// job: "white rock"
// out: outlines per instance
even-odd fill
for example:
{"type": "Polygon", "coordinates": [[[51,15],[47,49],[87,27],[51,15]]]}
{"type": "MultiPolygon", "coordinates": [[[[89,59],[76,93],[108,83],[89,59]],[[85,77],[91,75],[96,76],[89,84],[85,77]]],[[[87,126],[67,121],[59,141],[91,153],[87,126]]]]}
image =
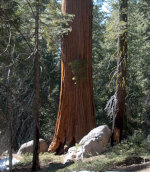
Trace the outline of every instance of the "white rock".
{"type": "Polygon", "coordinates": [[[87,135],[83,137],[77,146],[71,147],[68,151],[66,156],[64,160],[64,163],[71,161],[73,161],[85,158],[86,157],[94,156],[102,153],[107,145],[109,141],[111,135],[111,131],[107,125],[102,125],[90,131],[87,135]]]}
{"type": "MultiPolygon", "coordinates": [[[[33,153],[33,140],[28,142],[27,142],[21,145],[21,146],[17,153],[19,155],[27,153],[33,153]]],[[[47,152],[48,148],[48,145],[45,140],[41,139],[39,139],[40,146],[39,151],[40,152],[47,152]]]]}

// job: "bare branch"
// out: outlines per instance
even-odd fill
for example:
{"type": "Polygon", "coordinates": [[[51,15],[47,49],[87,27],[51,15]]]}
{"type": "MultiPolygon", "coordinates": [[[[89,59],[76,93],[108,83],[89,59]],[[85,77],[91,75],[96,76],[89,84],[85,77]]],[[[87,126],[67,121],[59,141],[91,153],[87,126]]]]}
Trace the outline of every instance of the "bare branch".
{"type": "Polygon", "coordinates": [[[30,8],[32,12],[34,19],[35,17],[35,15],[30,2],[28,1],[30,0],[26,0],[28,5],[30,8]]]}
{"type": "Polygon", "coordinates": [[[115,122],[116,115],[115,111],[115,107],[117,103],[116,93],[112,96],[111,97],[108,101],[105,108],[105,111],[107,111],[107,115],[112,119],[112,132],[114,130],[115,122]]]}
{"type": "Polygon", "coordinates": [[[31,51],[32,53],[33,51],[33,49],[32,49],[30,44],[26,38],[23,34],[18,28],[13,21],[9,19],[8,15],[4,12],[2,8],[0,8],[0,15],[1,13],[4,17],[5,16],[9,23],[13,25],[13,26],[16,30],[22,37],[24,39],[28,46],[31,51]]]}
{"type": "Polygon", "coordinates": [[[7,51],[10,44],[11,38],[11,30],[9,26],[9,36],[8,43],[5,50],[0,54],[0,57],[2,55],[7,51]]]}

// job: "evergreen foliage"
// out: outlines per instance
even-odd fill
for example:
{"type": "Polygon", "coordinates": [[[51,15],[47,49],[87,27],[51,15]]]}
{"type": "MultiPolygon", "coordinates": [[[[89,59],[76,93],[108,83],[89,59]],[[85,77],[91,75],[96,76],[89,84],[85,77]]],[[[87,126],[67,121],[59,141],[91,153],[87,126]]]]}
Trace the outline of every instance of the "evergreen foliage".
{"type": "MultiPolygon", "coordinates": [[[[11,95],[13,110],[13,144],[15,151],[19,148],[21,144],[29,140],[33,139],[33,120],[32,113],[34,92],[33,91],[33,77],[34,73],[33,69],[34,35],[34,20],[35,4],[33,0],[1,0],[0,3],[0,87],[0,144],[7,143],[9,111],[8,106],[8,96],[11,95]],[[10,76],[11,86],[8,83],[8,75],[10,76]]],[[[129,1],[128,18],[128,47],[127,80],[126,82],[127,90],[125,116],[125,137],[134,133],[144,133],[144,139],[150,132],[150,82],[150,60],[149,56],[150,52],[150,6],[148,0],[129,1]]],[[[72,31],[68,23],[72,21],[74,16],[61,14],[61,3],[54,0],[43,0],[40,5],[40,53],[41,57],[40,62],[40,81],[41,85],[40,100],[40,120],[41,136],[50,142],[53,136],[54,132],[58,108],[60,84],[60,59],[61,43],[60,39],[62,34],[67,34],[72,31]]],[[[102,3],[95,3],[93,7],[93,78],[95,106],[95,110],[97,121],[97,125],[108,124],[111,128],[111,121],[106,112],[105,107],[110,98],[114,95],[116,83],[117,55],[117,41],[119,32],[118,5],[117,1],[110,1],[111,10],[109,15],[101,11],[102,3]]],[[[121,23],[122,27],[126,23],[121,23]]]]}
{"type": "MultiPolygon", "coordinates": [[[[11,93],[13,100],[13,125],[13,141],[14,149],[18,149],[21,144],[29,140],[33,139],[33,119],[32,115],[34,91],[33,90],[33,79],[34,73],[33,69],[34,57],[34,21],[35,5],[34,1],[19,1],[2,1],[0,5],[1,20],[2,24],[0,30],[1,43],[0,50],[0,75],[1,73],[0,82],[0,108],[3,113],[7,117],[8,109],[8,103],[7,101],[8,93],[11,93]],[[10,78],[11,82],[11,88],[8,87],[7,82],[7,75],[10,68],[13,73],[10,78]]],[[[57,48],[59,45],[59,41],[61,34],[66,33],[70,30],[67,23],[67,22],[72,20],[72,16],[62,15],[61,11],[60,6],[56,1],[45,1],[40,4],[40,53],[41,57],[40,64],[40,71],[41,93],[40,97],[41,103],[41,110],[40,120],[41,126],[41,137],[44,137],[46,140],[51,138],[51,136],[54,131],[54,127],[57,113],[58,103],[58,98],[60,74],[60,54],[57,48]],[[49,47],[49,40],[53,38],[53,44],[49,47]],[[46,32],[45,29],[47,29],[49,34],[45,36],[46,32]],[[47,22],[42,20],[46,17],[47,22]]],[[[6,140],[5,140],[7,146],[7,120],[10,117],[5,118],[0,121],[4,121],[0,127],[3,135],[6,140]]],[[[3,139],[2,138],[1,142],[5,141],[3,139]]]]}

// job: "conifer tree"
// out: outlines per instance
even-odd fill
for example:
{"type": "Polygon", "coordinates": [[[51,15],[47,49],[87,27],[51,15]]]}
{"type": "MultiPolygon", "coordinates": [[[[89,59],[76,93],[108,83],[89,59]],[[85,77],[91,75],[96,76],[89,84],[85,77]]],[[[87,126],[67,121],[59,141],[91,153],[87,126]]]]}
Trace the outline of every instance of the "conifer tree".
{"type": "Polygon", "coordinates": [[[34,138],[33,155],[33,159],[32,170],[35,171],[39,170],[40,166],[39,161],[39,107],[40,109],[39,104],[40,84],[40,78],[39,61],[40,56],[39,51],[39,0],[36,0],[36,7],[35,24],[35,41],[34,64],[34,73],[35,97],[35,104],[33,113],[35,122],[34,131],[34,138]]]}
{"type": "Polygon", "coordinates": [[[127,0],[120,0],[119,3],[119,30],[118,45],[117,70],[116,92],[115,94],[116,98],[115,107],[114,114],[115,112],[115,119],[113,135],[113,140],[116,142],[120,142],[122,138],[123,132],[124,120],[125,106],[126,88],[126,74],[127,56],[127,0]]]}
{"type": "Polygon", "coordinates": [[[82,137],[87,134],[90,130],[94,128],[96,124],[94,112],[93,92],[92,77],[92,0],[63,0],[62,5],[62,9],[63,13],[74,14],[75,16],[72,23],[69,24],[72,28],[72,32],[62,37],[61,70],[61,86],[59,103],[59,107],[54,138],[50,146],[49,150],[57,153],[58,154],[64,153],[70,146],[74,145],[79,142],[82,137]]]}

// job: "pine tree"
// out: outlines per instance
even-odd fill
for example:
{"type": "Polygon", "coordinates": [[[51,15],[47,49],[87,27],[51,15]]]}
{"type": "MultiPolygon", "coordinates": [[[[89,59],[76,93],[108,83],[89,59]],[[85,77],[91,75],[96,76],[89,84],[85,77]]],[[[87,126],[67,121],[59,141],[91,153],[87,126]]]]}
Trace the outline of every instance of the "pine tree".
{"type": "Polygon", "coordinates": [[[32,108],[34,108],[33,113],[35,121],[34,132],[34,137],[33,154],[33,159],[32,170],[35,171],[39,170],[40,169],[39,158],[39,108],[40,110],[39,104],[40,86],[40,70],[39,61],[40,57],[39,50],[39,0],[36,0],[36,7],[35,24],[35,49],[34,70],[34,74],[35,92],[35,106],[32,108]]]}
{"type": "Polygon", "coordinates": [[[118,41],[118,49],[117,68],[117,72],[116,91],[116,96],[115,111],[114,109],[115,115],[115,121],[113,135],[113,140],[116,142],[120,142],[122,138],[123,134],[124,118],[125,110],[125,106],[126,88],[126,74],[127,56],[127,5],[128,1],[126,0],[120,0],[119,5],[119,21],[120,27],[118,41]]]}

